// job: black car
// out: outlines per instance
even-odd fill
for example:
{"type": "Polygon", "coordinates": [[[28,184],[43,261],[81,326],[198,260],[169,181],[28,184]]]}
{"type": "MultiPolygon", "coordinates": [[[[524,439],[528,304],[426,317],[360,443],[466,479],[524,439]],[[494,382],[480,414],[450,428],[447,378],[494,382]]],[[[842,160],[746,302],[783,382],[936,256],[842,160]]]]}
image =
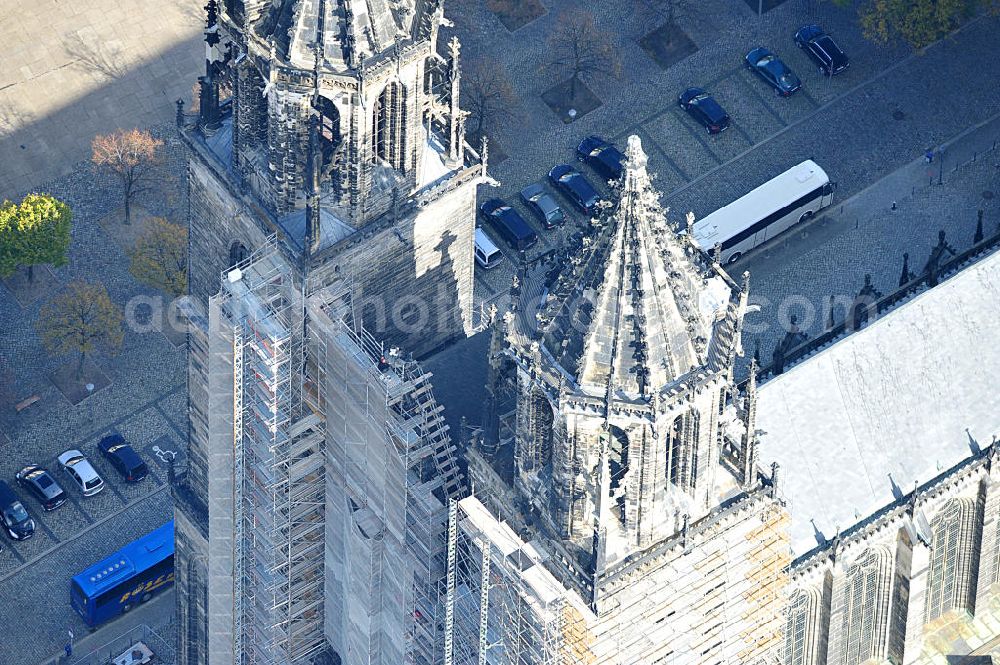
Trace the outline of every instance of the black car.
{"type": "Polygon", "coordinates": [[[128,482],[138,482],[144,479],[148,474],[148,466],[120,434],[112,434],[102,438],[97,446],[103,455],[128,482]]]}
{"type": "Polygon", "coordinates": [[[797,31],[794,37],[796,45],[807,53],[818,66],[820,72],[830,76],[838,74],[849,67],[849,59],[836,43],[831,36],[824,32],[820,26],[813,24],[804,26],[797,31]]]}
{"type": "Polygon", "coordinates": [[[548,176],[553,185],[562,191],[576,207],[586,214],[591,215],[595,213],[597,205],[601,201],[601,196],[593,186],[588,182],[584,176],[567,164],[561,164],[551,169],[548,176]]]}
{"type": "Polygon", "coordinates": [[[28,490],[41,504],[45,511],[52,511],[64,504],[67,499],[66,494],[47,470],[37,465],[28,465],[16,474],[16,478],[21,486],[28,490]]]}
{"type": "Polygon", "coordinates": [[[755,72],[776,90],[777,94],[783,96],[790,96],[802,86],[799,79],[775,54],[763,47],[759,47],[750,51],[745,57],[746,66],[755,72]]]}
{"type": "Polygon", "coordinates": [[[588,136],[577,147],[578,158],[586,163],[606,180],[616,180],[620,178],[624,169],[625,156],[612,144],[597,136],[588,136]]]}
{"type": "Polygon", "coordinates": [[[537,243],[538,237],[536,233],[517,211],[512,208],[501,199],[494,198],[486,201],[480,205],[480,212],[484,219],[489,222],[498,233],[516,250],[525,250],[537,243]]]}
{"type": "Polygon", "coordinates": [[[541,184],[535,183],[524,187],[520,193],[521,199],[532,211],[547,229],[551,229],[558,225],[564,224],[566,220],[566,215],[554,198],[541,184]]]}
{"type": "Polygon", "coordinates": [[[11,538],[15,540],[24,540],[29,538],[34,534],[35,524],[24,507],[17,495],[6,482],[0,480],[0,521],[11,538]]]}
{"type": "Polygon", "coordinates": [[[730,119],[727,113],[715,100],[710,94],[699,88],[689,88],[679,96],[678,105],[702,125],[711,134],[717,134],[728,128],[730,124],[730,119]]]}

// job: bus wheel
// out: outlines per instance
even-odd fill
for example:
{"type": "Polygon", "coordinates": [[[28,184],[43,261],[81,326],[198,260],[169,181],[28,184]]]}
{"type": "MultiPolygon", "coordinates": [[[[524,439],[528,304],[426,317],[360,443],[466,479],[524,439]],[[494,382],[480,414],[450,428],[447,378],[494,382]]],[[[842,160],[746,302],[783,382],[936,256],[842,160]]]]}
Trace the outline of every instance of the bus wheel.
{"type": "Polygon", "coordinates": [[[807,211],[800,216],[799,221],[801,223],[807,221],[812,218],[814,214],[813,211],[807,211]]]}
{"type": "Polygon", "coordinates": [[[123,614],[129,612],[132,608],[132,607],[131,603],[128,603],[123,606],[122,611],[123,614]]]}
{"type": "Polygon", "coordinates": [[[735,263],[741,258],[742,254],[741,252],[734,252],[730,257],[727,262],[730,266],[731,265],[735,263]]]}
{"type": "Polygon", "coordinates": [[[148,592],[147,591],[140,599],[140,603],[145,603],[151,598],[152,594],[148,592]]]}

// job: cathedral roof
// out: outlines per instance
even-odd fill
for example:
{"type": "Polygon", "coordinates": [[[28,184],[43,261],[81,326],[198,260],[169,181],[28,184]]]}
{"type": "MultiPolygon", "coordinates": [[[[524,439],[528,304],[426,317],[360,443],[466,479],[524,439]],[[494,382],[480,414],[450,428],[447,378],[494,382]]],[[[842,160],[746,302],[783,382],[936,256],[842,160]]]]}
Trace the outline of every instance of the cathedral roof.
{"type": "Polygon", "coordinates": [[[709,279],[697,264],[696,251],[687,238],[678,238],[670,228],[647,170],[647,159],[638,136],[628,138],[625,169],[617,206],[606,222],[602,233],[571,261],[575,269],[557,284],[542,316],[545,326],[544,341],[550,353],[585,392],[603,394],[612,383],[614,393],[629,398],[644,398],[705,363],[718,307],[729,298],[729,288],[723,284],[721,299],[715,278],[709,279]]]}
{"type": "Polygon", "coordinates": [[[761,430],[760,459],[767,464],[776,460],[781,466],[781,490],[790,504],[792,548],[798,556],[867,517],[972,455],[979,448],[985,449],[1000,431],[1000,393],[995,386],[1000,371],[1000,347],[987,341],[1000,338],[1000,318],[996,314],[996,303],[1000,301],[1000,253],[995,253],[764,384],[758,392],[757,423],[761,430]]]}
{"type": "Polygon", "coordinates": [[[322,33],[322,49],[325,65],[334,69],[353,68],[359,62],[392,49],[416,37],[429,26],[431,17],[440,3],[434,0],[277,0],[262,16],[256,28],[259,35],[273,40],[277,54],[295,66],[304,69],[313,69],[315,60],[316,35],[322,33]]]}

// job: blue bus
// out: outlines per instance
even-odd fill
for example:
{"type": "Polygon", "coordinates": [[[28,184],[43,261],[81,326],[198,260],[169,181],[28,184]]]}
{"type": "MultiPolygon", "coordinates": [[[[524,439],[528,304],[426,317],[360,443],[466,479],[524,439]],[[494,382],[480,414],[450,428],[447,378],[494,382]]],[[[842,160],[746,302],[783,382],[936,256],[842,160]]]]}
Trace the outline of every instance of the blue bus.
{"type": "Polygon", "coordinates": [[[170,586],[174,580],[174,522],[172,520],[152,532],[126,545],[118,551],[72,578],[71,587],[71,604],[87,625],[93,627],[127,612],[137,604],[145,602],[155,594],[170,586]]]}

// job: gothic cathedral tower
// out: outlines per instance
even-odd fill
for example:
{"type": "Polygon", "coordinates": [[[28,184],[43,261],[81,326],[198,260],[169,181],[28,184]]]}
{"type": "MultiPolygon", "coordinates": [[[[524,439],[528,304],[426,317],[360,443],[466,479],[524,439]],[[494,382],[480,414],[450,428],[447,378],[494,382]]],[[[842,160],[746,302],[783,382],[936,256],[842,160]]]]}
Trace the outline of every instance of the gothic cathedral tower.
{"type": "Polygon", "coordinates": [[[200,103],[196,131],[187,132],[199,158],[191,163],[191,294],[204,301],[217,290],[219,274],[273,234],[317,287],[342,278],[350,281],[367,329],[419,355],[465,333],[471,324],[475,190],[484,173],[484,160],[464,143],[464,114],[459,108],[459,43],[453,38],[444,57],[437,50],[438,27],[443,19],[442,2],[406,0],[227,0],[208,4],[206,75],[200,78],[200,103]]]}
{"type": "Polygon", "coordinates": [[[348,325],[408,354],[421,355],[468,333],[471,327],[476,186],[485,179],[486,158],[464,143],[464,112],[459,109],[459,43],[455,38],[439,54],[438,27],[444,22],[442,0],[208,0],[205,75],[199,78],[198,113],[186,113],[179,102],[177,120],[189,148],[190,284],[189,442],[186,468],[179,469],[174,485],[180,664],[233,663],[231,653],[287,653],[272,662],[302,662],[321,645],[324,620],[323,599],[324,554],[322,541],[295,531],[306,523],[333,523],[322,498],[326,478],[301,465],[281,465],[287,496],[312,502],[295,509],[295,528],[272,533],[276,546],[241,537],[245,515],[259,514],[254,492],[232,498],[264,476],[245,471],[263,460],[238,451],[260,445],[259,436],[282,439],[265,448],[316,461],[327,453],[319,405],[329,398],[320,389],[318,347],[325,341],[305,303],[325,290],[349,293],[348,325]],[[236,629],[248,614],[250,592],[233,586],[242,579],[259,591],[253,562],[274,559],[281,547],[300,554],[285,583],[296,604],[266,609],[285,613],[285,636],[269,635],[266,649],[236,629]],[[268,353],[284,353],[273,384],[261,393],[239,369],[247,356],[219,331],[257,323],[270,313],[281,321],[281,345],[267,341],[268,353]],[[272,419],[255,434],[241,434],[232,421],[243,405],[241,390],[274,403],[269,411],[255,402],[245,415],[272,419]]]}
{"type": "MultiPolygon", "coordinates": [[[[457,503],[452,522],[456,549],[466,557],[454,565],[454,608],[470,602],[480,613],[481,634],[524,635],[512,626],[524,619],[506,608],[520,604],[537,608],[526,622],[534,632],[526,639],[555,662],[618,663],[772,662],[781,635],[788,550],[784,508],[775,492],[776,470],[765,476],[756,468],[755,383],[740,391],[732,378],[749,291],[749,275],[737,284],[715,262],[702,260],[689,229],[677,235],[669,226],[647,170],[647,158],[636,135],[628,141],[624,173],[612,205],[554,285],[542,310],[534,317],[510,312],[502,319],[508,352],[490,359],[508,378],[516,397],[512,424],[495,428],[498,440],[470,450],[468,466],[474,495],[457,503]]],[[[479,655],[489,649],[491,662],[516,663],[514,641],[499,647],[480,639],[479,655]]],[[[455,622],[453,641],[472,639],[455,622]]]]}

